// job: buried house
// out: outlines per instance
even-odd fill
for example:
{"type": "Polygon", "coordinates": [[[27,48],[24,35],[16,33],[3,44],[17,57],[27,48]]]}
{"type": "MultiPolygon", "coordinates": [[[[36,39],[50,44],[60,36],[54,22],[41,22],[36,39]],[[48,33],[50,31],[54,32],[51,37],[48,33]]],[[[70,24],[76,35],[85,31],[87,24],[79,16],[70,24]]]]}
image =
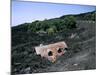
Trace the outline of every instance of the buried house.
{"type": "Polygon", "coordinates": [[[41,56],[42,57],[47,58],[49,61],[54,62],[55,62],[58,57],[63,55],[65,53],[65,49],[69,48],[68,47],[67,45],[64,41],[60,41],[62,42],[59,42],[47,45],[43,45],[35,47],[36,54],[41,56]]]}

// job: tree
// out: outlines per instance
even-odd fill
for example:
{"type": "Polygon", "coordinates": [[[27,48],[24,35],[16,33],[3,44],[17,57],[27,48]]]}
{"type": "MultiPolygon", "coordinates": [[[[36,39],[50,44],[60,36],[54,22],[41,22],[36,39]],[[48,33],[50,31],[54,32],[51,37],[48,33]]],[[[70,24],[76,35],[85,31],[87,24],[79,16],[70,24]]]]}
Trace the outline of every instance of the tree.
{"type": "Polygon", "coordinates": [[[64,20],[65,24],[67,29],[71,29],[76,28],[76,18],[75,20],[74,16],[67,16],[64,20]]]}
{"type": "Polygon", "coordinates": [[[31,32],[36,32],[36,24],[40,21],[37,20],[31,23],[30,24],[28,27],[28,31],[31,32]]]}
{"type": "Polygon", "coordinates": [[[50,27],[48,22],[49,21],[45,20],[41,22],[41,27],[43,31],[45,31],[50,27]]]}
{"type": "Polygon", "coordinates": [[[91,18],[94,22],[96,19],[96,15],[97,14],[93,13],[91,18]]]}

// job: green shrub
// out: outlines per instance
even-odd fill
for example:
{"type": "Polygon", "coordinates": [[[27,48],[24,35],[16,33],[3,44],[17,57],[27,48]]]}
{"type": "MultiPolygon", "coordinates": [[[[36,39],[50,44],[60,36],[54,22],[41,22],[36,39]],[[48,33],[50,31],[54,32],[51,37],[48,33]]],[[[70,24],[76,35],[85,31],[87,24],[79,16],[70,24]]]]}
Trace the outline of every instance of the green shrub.
{"type": "Polygon", "coordinates": [[[56,31],[56,27],[54,26],[47,29],[48,36],[49,35],[53,35],[56,31]]]}
{"type": "Polygon", "coordinates": [[[69,16],[64,19],[64,20],[66,27],[66,29],[71,29],[76,28],[76,18],[75,20],[74,16],[69,16]]]}

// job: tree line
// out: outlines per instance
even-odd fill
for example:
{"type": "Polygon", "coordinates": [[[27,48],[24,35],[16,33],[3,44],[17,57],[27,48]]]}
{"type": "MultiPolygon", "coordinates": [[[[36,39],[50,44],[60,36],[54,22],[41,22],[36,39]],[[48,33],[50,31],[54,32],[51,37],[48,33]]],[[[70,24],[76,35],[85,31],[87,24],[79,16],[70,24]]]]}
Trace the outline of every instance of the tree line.
{"type": "Polygon", "coordinates": [[[31,23],[28,27],[28,31],[33,32],[45,32],[49,34],[50,35],[60,31],[71,29],[76,28],[76,20],[74,16],[71,16],[67,17],[63,19],[58,19],[60,18],[56,19],[52,19],[48,20],[46,19],[43,21],[38,21],[38,20],[31,23]]]}

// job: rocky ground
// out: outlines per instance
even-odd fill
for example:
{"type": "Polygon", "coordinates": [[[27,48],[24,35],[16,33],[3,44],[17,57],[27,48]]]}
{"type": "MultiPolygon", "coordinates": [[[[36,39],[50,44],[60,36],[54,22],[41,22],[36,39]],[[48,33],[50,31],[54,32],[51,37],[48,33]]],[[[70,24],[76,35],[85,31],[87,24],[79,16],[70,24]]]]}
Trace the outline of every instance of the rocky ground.
{"type": "MultiPolygon", "coordinates": [[[[25,39],[28,40],[32,39],[32,40],[26,43],[22,43],[15,45],[12,46],[12,52],[11,56],[12,60],[11,62],[12,68],[11,66],[11,71],[13,75],[16,74],[24,74],[35,73],[52,72],[68,71],[83,70],[95,69],[96,67],[96,32],[95,28],[96,30],[95,25],[96,25],[94,21],[89,21],[91,22],[85,21],[79,21],[78,20],[77,25],[78,28],[76,29],[60,32],[52,36],[48,36],[47,34],[38,34],[22,33],[23,34],[25,34],[27,38],[25,39]],[[58,60],[54,63],[51,63],[51,62],[36,55],[33,50],[34,46],[37,46],[42,43],[43,44],[48,44],[57,42],[62,40],[66,42],[67,43],[69,48],[68,49],[64,55],[57,59],[58,60]]],[[[23,35],[22,35],[17,40],[19,39],[23,40],[24,39],[23,35]]],[[[12,37],[16,37],[18,36],[14,36],[12,37]]],[[[14,42],[13,40],[12,43],[14,42]]]]}

